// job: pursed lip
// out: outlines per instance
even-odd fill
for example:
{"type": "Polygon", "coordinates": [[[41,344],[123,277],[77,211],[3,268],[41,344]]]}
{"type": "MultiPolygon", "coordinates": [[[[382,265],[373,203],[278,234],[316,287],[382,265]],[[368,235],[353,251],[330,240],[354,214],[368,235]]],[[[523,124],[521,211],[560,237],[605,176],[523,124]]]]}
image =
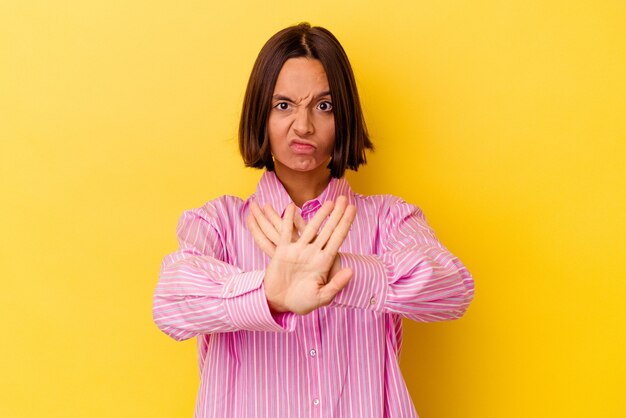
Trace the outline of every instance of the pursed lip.
{"type": "Polygon", "coordinates": [[[289,143],[290,146],[294,145],[309,146],[315,148],[316,148],[315,144],[312,143],[304,140],[298,139],[291,139],[289,143]]]}
{"type": "Polygon", "coordinates": [[[313,155],[316,151],[316,146],[308,141],[304,141],[299,139],[294,139],[289,142],[289,147],[292,152],[297,155],[313,155]]]}

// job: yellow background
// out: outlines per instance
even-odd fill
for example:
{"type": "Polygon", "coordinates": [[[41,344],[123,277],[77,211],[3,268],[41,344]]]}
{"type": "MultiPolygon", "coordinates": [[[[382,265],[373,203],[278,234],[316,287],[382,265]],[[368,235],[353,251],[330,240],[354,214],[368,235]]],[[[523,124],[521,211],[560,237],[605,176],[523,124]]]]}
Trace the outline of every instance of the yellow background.
{"type": "Polygon", "coordinates": [[[151,319],[151,300],[162,256],[176,249],[175,227],[181,212],[222,194],[246,196],[252,193],[260,172],[243,168],[236,146],[237,121],[247,78],[260,47],[277,30],[303,20],[327,27],[341,40],[353,64],[370,130],[377,149],[366,168],[348,176],[357,192],[397,194],[420,206],[444,243],[466,264],[476,279],[476,298],[464,318],[451,323],[406,324],[402,368],[421,418],[548,417],[626,417],[626,340],[625,195],[626,105],[626,5],[623,1],[521,0],[499,1],[264,1],[243,3],[204,1],[1,1],[0,6],[0,316],[0,417],[192,417],[198,381],[194,341],[177,343],[159,332],[151,319]]]}

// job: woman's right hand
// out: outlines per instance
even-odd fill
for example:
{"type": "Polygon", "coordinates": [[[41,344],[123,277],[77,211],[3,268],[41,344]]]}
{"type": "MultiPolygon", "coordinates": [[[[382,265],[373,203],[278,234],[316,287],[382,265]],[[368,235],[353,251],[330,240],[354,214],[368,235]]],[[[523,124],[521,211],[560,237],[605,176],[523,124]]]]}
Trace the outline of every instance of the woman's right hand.
{"type": "MultiPolygon", "coordinates": [[[[337,199],[337,203],[326,201],[306,226],[297,240],[293,240],[295,207],[292,203],[285,210],[279,235],[271,260],[267,267],[264,282],[265,291],[269,306],[275,312],[292,312],[303,315],[330,303],[339,291],[345,287],[352,277],[352,271],[348,269],[340,269],[330,279],[328,275],[336,259],[337,253],[351,226],[356,214],[356,207],[347,204],[347,199],[343,196],[337,199]],[[320,226],[328,216],[327,222],[320,231],[320,226]]],[[[268,239],[259,228],[250,230],[257,242],[268,239]]]]}

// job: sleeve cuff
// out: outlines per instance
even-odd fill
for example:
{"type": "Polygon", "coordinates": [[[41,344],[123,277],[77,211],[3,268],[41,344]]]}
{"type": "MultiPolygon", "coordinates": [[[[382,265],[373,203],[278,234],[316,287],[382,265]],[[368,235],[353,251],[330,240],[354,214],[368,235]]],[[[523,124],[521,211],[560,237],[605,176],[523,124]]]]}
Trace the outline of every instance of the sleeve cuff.
{"type": "Polygon", "coordinates": [[[290,312],[272,315],[268,305],[263,284],[264,271],[254,271],[238,274],[231,277],[224,285],[221,296],[224,300],[225,308],[231,322],[235,328],[256,331],[290,332],[295,330],[296,320],[296,315],[290,312]]]}
{"type": "Polygon", "coordinates": [[[387,276],[384,264],[379,257],[372,255],[363,255],[344,253],[339,253],[341,268],[351,268],[353,272],[353,277],[345,288],[339,292],[331,304],[333,306],[382,311],[386,301],[387,295],[387,276]]]}

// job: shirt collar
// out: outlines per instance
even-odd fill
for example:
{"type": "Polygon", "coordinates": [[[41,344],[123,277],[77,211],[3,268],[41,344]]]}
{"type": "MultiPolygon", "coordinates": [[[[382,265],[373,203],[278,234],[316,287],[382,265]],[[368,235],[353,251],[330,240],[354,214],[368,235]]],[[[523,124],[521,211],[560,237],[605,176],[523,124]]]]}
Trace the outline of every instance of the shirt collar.
{"type": "MultiPolygon", "coordinates": [[[[258,203],[261,208],[269,203],[278,213],[282,214],[289,203],[292,203],[292,199],[274,172],[265,170],[257,186],[255,197],[258,203]]],[[[352,190],[347,180],[343,177],[339,179],[332,177],[329,183],[318,197],[304,204],[304,208],[307,203],[317,201],[320,207],[326,201],[330,200],[334,201],[341,195],[347,196],[349,204],[354,204],[355,201],[352,190]]]]}

